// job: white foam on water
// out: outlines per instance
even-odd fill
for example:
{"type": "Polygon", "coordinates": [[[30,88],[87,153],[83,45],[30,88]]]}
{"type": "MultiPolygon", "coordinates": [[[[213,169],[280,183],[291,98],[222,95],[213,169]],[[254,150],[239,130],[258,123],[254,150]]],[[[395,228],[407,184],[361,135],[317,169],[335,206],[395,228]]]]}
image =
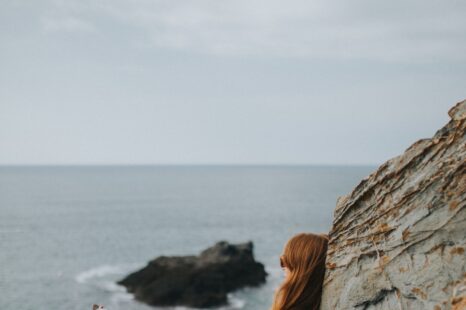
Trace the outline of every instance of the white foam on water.
{"type": "Polygon", "coordinates": [[[126,289],[122,286],[118,285],[116,282],[112,281],[107,281],[107,280],[105,281],[100,281],[95,285],[97,286],[103,290],[109,292],[126,292],[126,289]]]}
{"type": "Polygon", "coordinates": [[[229,306],[226,308],[219,308],[222,309],[241,309],[245,306],[246,302],[246,301],[240,298],[239,298],[233,294],[228,294],[228,298],[229,306]]]}
{"type": "Polygon", "coordinates": [[[75,280],[79,283],[80,283],[84,284],[89,282],[89,280],[96,278],[101,278],[110,275],[121,274],[125,271],[119,266],[103,265],[88,270],[80,273],[76,275],[75,280]]]}
{"type": "Polygon", "coordinates": [[[75,279],[78,283],[92,286],[99,289],[103,293],[108,295],[103,299],[107,300],[107,305],[105,309],[111,310],[116,309],[125,309],[124,305],[133,302],[134,296],[126,291],[124,287],[117,284],[114,278],[117,275],[124,275],[130,270],[134,269],[134,264],[129,265],[102,265],[82,272],[76,275],[75,279]]]}
{"type": "Polygon", "coordinates": [[[113,292],[110,298],[110,307],[113,309],[125,309],[125,305],[129,303],[134,302],[134,297],[131,293],[126,292],[123,287],[123,291],[117,291],[113,292]]]}

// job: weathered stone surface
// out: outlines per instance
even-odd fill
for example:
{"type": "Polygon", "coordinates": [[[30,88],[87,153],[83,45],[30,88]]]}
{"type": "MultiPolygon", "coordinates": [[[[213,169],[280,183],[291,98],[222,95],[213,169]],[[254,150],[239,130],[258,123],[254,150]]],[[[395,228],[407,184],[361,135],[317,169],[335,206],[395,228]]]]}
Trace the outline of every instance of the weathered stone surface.
{"type": "Polygon", "coordinates": [[[227,303],[227,293],[245,286],[256,286],[265,282],[266,274],[263,264],[255,261],[253,255],[253,246],[252,242],[234,245],[222,241],[205,250],[198,256],[175,256],[171,257],[161,256],[153,260],[144,268],[129,275],[118,283],[126,287],[128,291],[134,294],[135,298],[150,305],[159,306],[175,306],[180,305],[201,308],[219,306],[227,303]]]}
{"type": "Polygon", "coordinates": [[[331,230],[327,260],[327,267],[321,310],[348,309],[456,309],[466,309],[466,204],[466,101],[462,101],[449,111],[451,120],[430,139],[419,140],[407,149],[404,154],[388,161],[361,182],[349,195],[339,198],[335,211],[333,226],[331,230]]]}

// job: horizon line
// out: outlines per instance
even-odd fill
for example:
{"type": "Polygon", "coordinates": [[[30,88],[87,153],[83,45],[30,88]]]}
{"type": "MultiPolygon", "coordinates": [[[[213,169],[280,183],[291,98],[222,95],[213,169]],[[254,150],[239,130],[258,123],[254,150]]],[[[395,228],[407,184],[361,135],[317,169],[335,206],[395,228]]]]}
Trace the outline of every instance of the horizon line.
{"type": "Polygon", "coordinates": [[[0,167],[145,167],[152,166],[156,167],[183,166],[229,166],[233,167],[238,166],[238,167],[245,166],[316,166],[340,166],[344,167],[353,166],[370,167],[379,166],[383,163],[308,163],[43,163],[28,163],[10,164],[0,163],[0,167]]]}

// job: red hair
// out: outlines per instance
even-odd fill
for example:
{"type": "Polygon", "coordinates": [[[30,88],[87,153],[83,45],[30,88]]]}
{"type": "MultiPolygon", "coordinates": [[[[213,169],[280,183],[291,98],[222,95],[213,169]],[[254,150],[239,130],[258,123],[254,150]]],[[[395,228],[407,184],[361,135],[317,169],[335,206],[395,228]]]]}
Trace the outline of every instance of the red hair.
{"type": "Polygon", "coordinates": [[[325,263],[328,241],[328,235],[324,234],[301,233],[294,236],[287,242],[284,248],[284,252],[281,257],[281,261],[285,267],[289,269],[289,274],[277,291],[274,300],[271,310],[318,310],[320,306],[320,302],[322,293],[322,286],[325,273],[325,263]]]}

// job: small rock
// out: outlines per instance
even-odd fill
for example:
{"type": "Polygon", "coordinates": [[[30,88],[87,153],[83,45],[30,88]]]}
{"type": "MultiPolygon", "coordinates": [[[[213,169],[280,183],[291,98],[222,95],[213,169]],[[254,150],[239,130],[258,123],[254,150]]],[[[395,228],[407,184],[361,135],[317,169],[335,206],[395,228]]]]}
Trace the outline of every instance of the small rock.
{"type": "Polygon", "coordinates": [[[133,293],[136,299],[153,306],[184,306],[200,308],[206,308],[227,304],[227,293],[246,286],[257,286],[265,282],[266,276],[264,265],[254,260],[252,242],[235,245],[222,241],[201,252],[200,256],[161,256],[149,262],[146,267],[129,275],[117,283],[125,286],[129,293],[133,293]]]}

